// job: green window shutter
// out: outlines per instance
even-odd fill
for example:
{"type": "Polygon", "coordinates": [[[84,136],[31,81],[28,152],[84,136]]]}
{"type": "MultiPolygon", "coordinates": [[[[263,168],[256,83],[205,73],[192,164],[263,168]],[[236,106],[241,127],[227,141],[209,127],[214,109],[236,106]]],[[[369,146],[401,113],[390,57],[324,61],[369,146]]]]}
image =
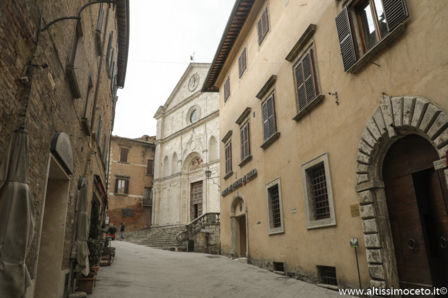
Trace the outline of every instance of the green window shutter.
{"type": "Polygon", "coordinates": [[[349,13],[347,8],[344,8],[339,15],[335,18],[339,41],[340,45],[341,54],[345,71],[347,71],[357,60],[355,45],[352,33],[352,29],[351,29],[349,13]]]}
{"type": "Polygon", "coordinates": [[[386,20],[389,33],[391,31],[395,28],[401,23],[409,16],[408,11],[405,0],[383,0],[383,6],[386,20]]]}

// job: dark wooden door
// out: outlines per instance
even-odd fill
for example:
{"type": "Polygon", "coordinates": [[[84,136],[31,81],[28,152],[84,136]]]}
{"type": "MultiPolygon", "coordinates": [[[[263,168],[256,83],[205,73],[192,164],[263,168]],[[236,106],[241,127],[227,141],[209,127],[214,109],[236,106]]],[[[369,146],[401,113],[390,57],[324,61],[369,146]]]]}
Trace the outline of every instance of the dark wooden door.
{"type": "Polygon", "coordinates": [[[192,220],[198,217],[202,214],[202,210],[203,190],[203,185],[202,181],[200,181],[191,184],[190,203],[190,216],[191,220],[192,220]]]}
{"type": "Polygon", "coordinates": [[[385,159],[383,167],[383,176],[385,183],[388,208],[393,237],[400,284],[404,288],[412,288],[425,286],[429,287],[446,285],[448,276],[448,249],[443,247],[448,234],[448,225],[446,181],[433,168],[433,161],[438,160],[438,155],[429,143],[421,137],[415,136],[408,136],[396,142],[390,149],[385,159]]]}

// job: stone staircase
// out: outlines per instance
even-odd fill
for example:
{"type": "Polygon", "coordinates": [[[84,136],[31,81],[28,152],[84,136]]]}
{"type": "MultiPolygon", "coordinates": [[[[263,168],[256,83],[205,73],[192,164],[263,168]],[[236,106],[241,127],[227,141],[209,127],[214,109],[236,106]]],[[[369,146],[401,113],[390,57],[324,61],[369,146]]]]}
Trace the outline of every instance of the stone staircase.
{"type": "Polygon", "coordinates": [[[180,251],[186,251],[186,243],[181,243],[176,240],[176,236],[181,232],[185,232],[186,228],[185,225],[172,225],[168,226],[154,226],[148,229],[138,231],[130,232],[125,232],[125,240],[134,243],[163,249],[167,250],[180,251]]]}

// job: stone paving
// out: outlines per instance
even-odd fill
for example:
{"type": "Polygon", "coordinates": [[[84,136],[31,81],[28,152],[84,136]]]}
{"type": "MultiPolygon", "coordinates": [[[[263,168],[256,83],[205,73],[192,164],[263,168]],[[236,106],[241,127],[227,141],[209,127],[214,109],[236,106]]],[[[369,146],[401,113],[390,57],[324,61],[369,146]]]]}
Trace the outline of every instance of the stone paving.
{"type": "Polygon", "coordinates": [[[276,274],[252,265],[246,264],[221,256],[196,253],[175,252],[156,249],[123,241],[113,241],[112,246],[116,247],[116,258],[111,267],[102,267],[99,272],[97,283],[90,298],[138,298],[142,297],[161,298],[195,298],[242,297],[246,298],[257,297],[275,298],[300,297],[341,297],[338,292],[330,290],[308,283],[276,274]]]}

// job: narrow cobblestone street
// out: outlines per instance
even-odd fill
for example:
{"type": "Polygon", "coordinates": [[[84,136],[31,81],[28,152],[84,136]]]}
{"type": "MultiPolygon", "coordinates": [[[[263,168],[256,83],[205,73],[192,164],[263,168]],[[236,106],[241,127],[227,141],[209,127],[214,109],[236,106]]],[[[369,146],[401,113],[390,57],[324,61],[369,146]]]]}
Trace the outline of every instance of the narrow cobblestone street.
{"type": "Polygon", "coordinates": [[[116,258],[111,267],[101,267],[95,289],[90,297],[95,298],[124,298],[129,297],[138,298],[148,297],[157,298],[192,297],[196,298],[203,297],[285,297],[340,297],[336,292],[294,279],[284,277],[258,267],[234,261],[222,256],[193,253],[174,252],[161,250],[121,241],[114,241],[112,246],[116,247],[116,258]]]}

